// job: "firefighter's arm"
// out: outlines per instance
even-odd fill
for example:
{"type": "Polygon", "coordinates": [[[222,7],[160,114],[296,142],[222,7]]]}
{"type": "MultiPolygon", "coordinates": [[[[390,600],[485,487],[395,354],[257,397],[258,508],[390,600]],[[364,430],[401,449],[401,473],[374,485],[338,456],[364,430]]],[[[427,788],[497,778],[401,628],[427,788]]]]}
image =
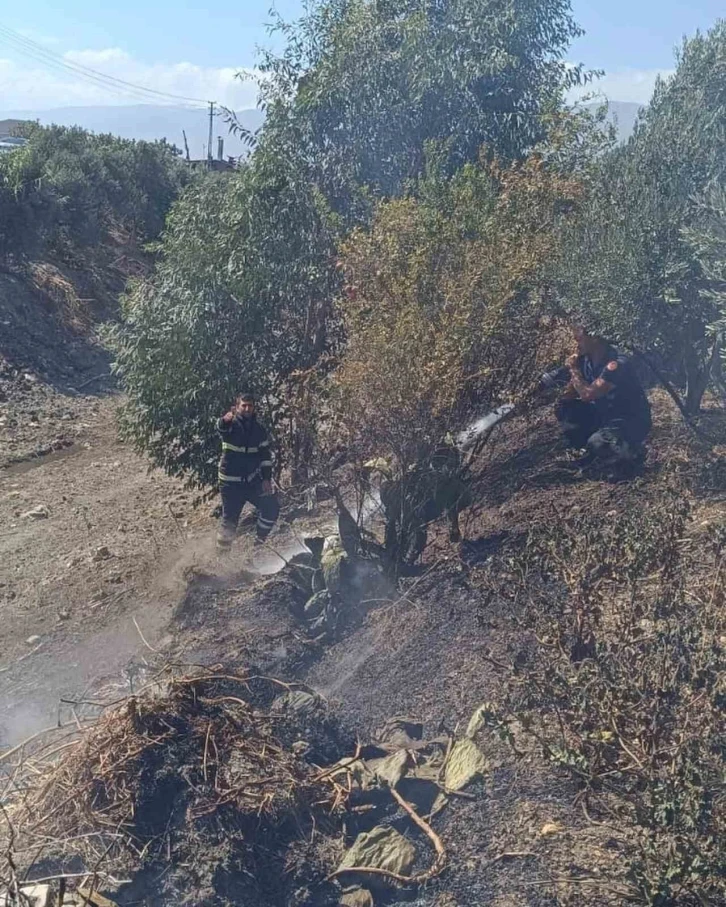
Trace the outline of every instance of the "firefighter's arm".
{"type": "Polygon", "coordinates": [[[614,388],[614,385],[601,377],[597,378],[592,384],[588,384],[585,380],[580,370],[577,356],[571,356],[567,363],[570,369],[572,379],[571,384],[580,400],[587,403],[592,402],[605,396],[614,388]]]}
{"type": "Polygon", "coordinates": [[[261,454],[260,471],[265,493],[271,493],[272,465],[272,453],[269,435],[265,431],[263,439],[259,442],[259,449],[261,454]]]}
{"type": "Polygon", "coordinates": [[[218,432],[223,435],[227,435],[231,431],[233,422],[235,415],[233,411],[229,411],[220,418],[217,421],[216,427],[218,432]]]}

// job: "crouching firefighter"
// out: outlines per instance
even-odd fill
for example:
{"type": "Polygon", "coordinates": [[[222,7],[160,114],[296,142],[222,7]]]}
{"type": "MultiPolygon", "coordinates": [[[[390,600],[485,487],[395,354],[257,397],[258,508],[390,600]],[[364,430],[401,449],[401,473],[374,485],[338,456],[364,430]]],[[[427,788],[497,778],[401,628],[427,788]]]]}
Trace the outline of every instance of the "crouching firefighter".
{"type": "Polygon", "coordinates": [[[234,540],[243,506],[249,502],[257,511],[257,539],[259,544],[268,537],[279,515],[279,501],[272,491],[272,462],[269,436],[266,430],[256,419],[254,395],[244,392],[237,399],[234,407],[217,421],[217,429],[222,439],[222,454],[219,466],[219,482],[222,505],[222,520],[217,542],[219,550],[228,550],[234,540]]]}
{"type": "Polygon", "coordinates": [[[573,464],[584,468],[597,460],[631,468],[642,464],[645,455],[644,442],[652,427],[650,404],[628,357],[620,353],[602,337],[590,334],[583,327],[575,327],[574,333],[578,351],[568,359],[565,367],[543,376],[542,384],[549,387],[564,387],[564,392],[556,404],[555,413],[569,447],[585,452],[573,464]]]}

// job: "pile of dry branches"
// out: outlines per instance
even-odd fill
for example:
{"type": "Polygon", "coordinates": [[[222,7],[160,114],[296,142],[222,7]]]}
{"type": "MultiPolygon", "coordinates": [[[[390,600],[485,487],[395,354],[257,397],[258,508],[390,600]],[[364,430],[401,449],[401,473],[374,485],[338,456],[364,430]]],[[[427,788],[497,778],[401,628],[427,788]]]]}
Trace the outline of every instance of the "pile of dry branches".
{"type": "Polygon", "coordinates": [[[276,825],[290,817],[298,827],[305,816],[314,823],[313,812],[331,813],[346,799],[345,789],[278,740],[274,732],[282,717],[251,705],[249,685],[266,679],[231,675],[201,668],[179,677],[167,668],[164,675],[138,694],[116,703],[85,728],[79,720],[69,739],[46,741],[29,756],[20,748],[4,763],[7,770],[6,805],[2,807],[10,834],[5,867],[0,876],[9,881],[24,868],[50,860],[55,872],[67,873],[80,865],[88,872],[111,881],[152,859],[172,862],[181,827],[186,837],[203,834],[212,821],[218,827],[229,824],[245,838],[246,826],[259,828],[260,820],[276,825]]]}

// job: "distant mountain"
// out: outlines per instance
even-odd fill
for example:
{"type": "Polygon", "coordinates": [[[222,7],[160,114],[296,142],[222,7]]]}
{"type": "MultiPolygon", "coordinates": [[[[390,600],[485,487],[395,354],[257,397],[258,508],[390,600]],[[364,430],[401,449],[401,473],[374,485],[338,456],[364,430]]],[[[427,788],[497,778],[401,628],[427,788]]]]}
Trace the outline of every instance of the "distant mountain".
{"type": "MultiPolygon", "coordinates": [[[[616,127],[619,140],[624,142],[632,135],[639,112],[647,105],[630,102],[608,101],[608,118],[616,127]]],[[[601,106],[601,101],[587,105],[590,109],[595,110],[601,106]]]]}
{"type": "MultiPolygon", "coordinates": [[[[184,151],[183,131],[187,136],[191,157],[196,160],[205,157],[208,138],[208,116],[204,110],[192,110],[182,107],[167,107],[148,105],[104,106],[68,107],[42,111],[0,111],[0,120],[38,120],[44,125],[55,124],[67,126],[76,125],[96,133],[109,133],[126,138],[151,141],[165,139],[184,151]]],[[[624,141],[631,135],[641,105],[629,102],[611,101],[609,116],[616,124],[620,139],[624,141]]],[[[239,138],[230,133],[228,124],[221,115],[215,118],[213,134],[213,157],[217,155],[217,137],[224,137],[224,156],[240,157],[248,151],[239,138]]],[[[262,124],[265,115],[255,108],[237,112],[238,121],[248,129],[255,130],[262,124]]]]}
{"type": "MultiPolygon", "coordinates": [[[[37,120],[44,125],[79,126],[94,133],[109,133],[125,138],[150,141],[165,139],[183,151],[184,147],[183,132],[186,132],[191,157],[198,159],[206,156],[209,123],[208,114],[203,110],[193,110],[182,107],[167,107],[148,105],[133,105],[129,106],[103,106],[69,107],[43,111],[0,111],[0,121],[6,118],[14,120],[37,120]]],[[[213,154],[216,158],[218,136],[224,137],[224,156],[238,157],[246,153],[246,148],[237,136],[230,134],[228,124],[221,115],[214,120],[213,141],[213,154]]],[[[264,115],[257,108],[237,112],[237,117],[241,124],[249,129],[255,130],[263,123],[264,115]]]]}

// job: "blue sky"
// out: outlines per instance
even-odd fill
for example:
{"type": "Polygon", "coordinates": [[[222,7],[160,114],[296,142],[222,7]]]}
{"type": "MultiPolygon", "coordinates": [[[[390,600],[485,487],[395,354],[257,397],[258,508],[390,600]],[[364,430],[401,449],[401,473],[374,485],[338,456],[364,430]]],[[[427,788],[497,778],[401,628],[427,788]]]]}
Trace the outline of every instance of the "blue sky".
{"type": "MultiPolygon", "coordinates": [[[[8,27],[67,59],[112,75],[170,92],[204,98],[213,97],[233,106],[250,106],[255,91],[233,79],[237,69],[254,66],[256,45],[270,42],[265,29],[270,0],[217,0],[213,3],[188,0],[128,0],[112,5],[86,0],[22,0],[0,16],[0,26],[8,27]]],[[[723,4],[712,0],[693,0],[689,5],[675,0],[574,0],[574,15],[588,33],[573,46],[569,59],[608,71],[601,88],[614,100],[646,101],[657,72],[667,72],[673,66],[673,50],[685,34],[710,27],[723,12],[723,4]]],[[[20,54],[0,38],[0,108],[31,109],[69,104],[122,102],[122,97],[107,96],[101,88],[77,80],[57,68],[49,72],[39,63],[20,54]]],[[[294,17],[301,9],[300,0],[277,0],[276,7],[285,17],[294,17]]]]}

